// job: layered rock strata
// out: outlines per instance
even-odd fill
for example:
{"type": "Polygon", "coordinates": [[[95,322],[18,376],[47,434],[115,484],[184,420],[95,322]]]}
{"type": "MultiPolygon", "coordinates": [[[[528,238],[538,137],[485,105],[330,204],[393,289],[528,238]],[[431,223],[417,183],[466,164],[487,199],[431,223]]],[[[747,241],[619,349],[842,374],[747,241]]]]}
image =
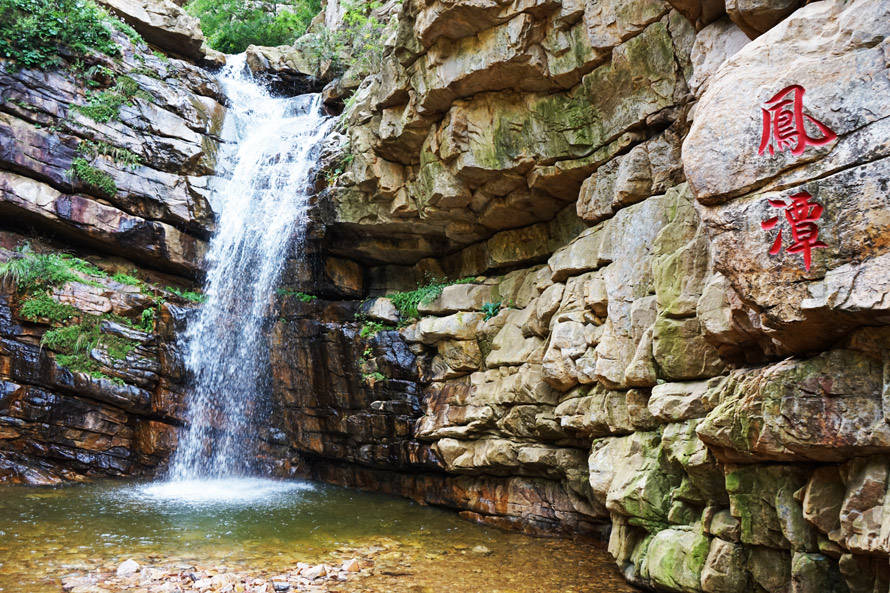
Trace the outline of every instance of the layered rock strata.
{"type": "MultiPolygon", "coordinates": [[[[192,302],[179,296],[201,275],[206,244],[214,226],[207,185],[214,169],[226,101],[212,75],[193,64],[151,50],[145,43],[115,32],[121,55],[117,59],[97,54],[44,71],[20,69],[8,61],[0,64],[0,264],[16,263],[22,272],[7,274],[0,291],[0,480],[38,484],[111,476],[151,475],[167,460],[176,443],[176,426],[182,423],[184,379],[175,337],[192,302]],[[35,282],[20,279],[33,270],[35,282]]],[[[164,38],[166,24],[134,24],[154,45],[177,55],[200,56],[179,49],[175,36],[164,38]]]]}

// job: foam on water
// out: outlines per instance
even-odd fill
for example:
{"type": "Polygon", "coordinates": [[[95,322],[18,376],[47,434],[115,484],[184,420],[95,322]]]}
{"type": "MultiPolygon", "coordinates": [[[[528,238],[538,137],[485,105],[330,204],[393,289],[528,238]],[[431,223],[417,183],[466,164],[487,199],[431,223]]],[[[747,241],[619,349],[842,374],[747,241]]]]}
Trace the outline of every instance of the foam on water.
{"type": "Polygon", "coordinates": [[[292,496],[295,492],[315,490],[315,486],[309,482],[297,481],[281,481],[266,479],[246,478],[226,478],[186,480],[159,482],[133,487],[123,492],[126,496],[159,501],[195,505],[223,504],[228,505],[254,505],[273,502],[285,495],[292,496]]]}

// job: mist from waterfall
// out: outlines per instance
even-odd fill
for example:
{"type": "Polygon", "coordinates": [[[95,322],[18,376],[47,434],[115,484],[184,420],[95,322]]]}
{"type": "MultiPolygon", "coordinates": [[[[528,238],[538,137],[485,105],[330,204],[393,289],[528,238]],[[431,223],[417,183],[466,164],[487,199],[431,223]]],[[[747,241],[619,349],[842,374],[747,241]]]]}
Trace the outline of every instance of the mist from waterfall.
{"type": "Polygon", "coordinates": [[[207,279],[203,290],[206,298],[179,341],[192,382],[187,398],[187,427],[183,428],[168,476],[173,481],[250,475],[259,419],[265,411],[268,369],[268,349],[266,341],[271,303],[289,251],[304,238],[309,202],[311,177],[320,145],[333,120],[322,115],[320,95],[304,95],[292,98],[274,98],[246,72],[244,55],[232,56],[218,77],[230,103],[222,135],[225,141],[221,148],[210,201],[218,215],[217,229],[209,244],[207,279]]]}

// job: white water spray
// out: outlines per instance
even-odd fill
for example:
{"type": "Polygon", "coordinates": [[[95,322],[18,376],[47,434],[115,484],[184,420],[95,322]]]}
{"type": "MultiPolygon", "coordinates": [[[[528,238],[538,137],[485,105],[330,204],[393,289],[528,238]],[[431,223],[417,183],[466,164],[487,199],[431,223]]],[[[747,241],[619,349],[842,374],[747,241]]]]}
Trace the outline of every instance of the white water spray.
{"type": "Polygon", "coordinates": [[[332,122],[322,114],[320,95],[305,95],[292,98],[276,98],[245,74],[243,55],[231,56],[219,79],[231,104],[223,131],[224,144],[218,162],[218,174],[210,201],[218,214],[217,230],[210,243],[205,291],[206,300],[181,339],[186,365],[195,381],[188,397],[188,427],[184,429],[168,475],[174,481],[241,476],[251,473],[252,445],[256,439],[256,416],[262,411],[269,353],[265,341],[269,311],[280,274],[292,242],[302,242],[307,221],[311,176],[320,145],[332,122]]]}

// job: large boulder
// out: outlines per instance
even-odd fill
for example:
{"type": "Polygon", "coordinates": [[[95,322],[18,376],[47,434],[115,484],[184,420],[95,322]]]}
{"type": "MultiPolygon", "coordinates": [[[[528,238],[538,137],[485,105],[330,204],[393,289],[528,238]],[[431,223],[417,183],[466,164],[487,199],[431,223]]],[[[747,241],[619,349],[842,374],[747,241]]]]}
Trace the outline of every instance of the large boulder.
{"type": "Polygon", "coordinates": [[[711,78],[694,112],[694,122],[683,146],[683,164],[712,243],[715,268],[727,278],[734,289],[762,314],[763,325],[770,337],[794,352],[821,347],[858,324],[890,322],[887,243],[879,238],[888,234],[886,178],[890,175],[890,80],[886,55],[890,21],[890,3],[885,0],[858,0],[849,3],[831,2],[813,3],[798,11],[726,60],[711,78]],[[798,112],[805,140],[798,125],[784,142],[773,132],[772,122],[798,112]]]}

